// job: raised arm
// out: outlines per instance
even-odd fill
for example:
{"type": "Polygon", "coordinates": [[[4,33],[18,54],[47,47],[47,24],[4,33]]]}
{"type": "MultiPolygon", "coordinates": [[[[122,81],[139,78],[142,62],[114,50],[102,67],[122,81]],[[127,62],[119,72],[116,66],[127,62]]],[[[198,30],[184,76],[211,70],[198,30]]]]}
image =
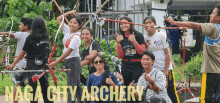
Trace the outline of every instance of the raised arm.
{"type": "MultiPolygon", "coordinates": [[[[9,33],[10,32],[0,32],[0,35],[7,35],[8,37],[9,33]]],[[[10,37],[14,37],[14,33],[10,33],[10,37]]]]}
{"type": "Polygon", "coordinates": [[[196,30],[201,31],[201,25],[199,23],[189,22],[179,22],[175,21],[170,17],[166,19],[171,25],[176,25],[180,27],[186,27],[196,30]]]}
{"type": "MultiPolygon", "coordinates": [[[[128,38],[129,41],[132,42],[137,52],[138,52],[139,55],[141,55],[145,51],[145,43],[144,43],[144,39],[143,36],[142,36],[142,39],[140,39],[141,37],[140,36],[137,36],[137,41],[134,32],[128,38]],[[138,41],[140,42],[138,43],[138,41]],[[141,43],[139,44],[139,43],[141,43]],[[141,44],[142,43],[142,44],[141,44]]],[[[142,34],[141,34],[142,35],[142,34]]]]}
{"type": "Polygon", "coordinates": [[[124,53],[122,49],[120,41],[121,42],[123,39],[124,41],[123,35],[121,35],[117,34],[117,56],[121,59],[123,59],[124,55],[124,53]]]}
{"type": "MultiPolygon", "coordinates": [[[[61,25],[62,19],[64,14],[64,17],[68,16],[68,15],[72,14],[76,16],[77,14],[75,10],[71,10],[73,11],[69,11],[65,13],[62,15],[61,15],[58,17],[57,18],[58,24],[61,25]]],[[[61,28],[63,29],[63,24],[61,28]]]]}

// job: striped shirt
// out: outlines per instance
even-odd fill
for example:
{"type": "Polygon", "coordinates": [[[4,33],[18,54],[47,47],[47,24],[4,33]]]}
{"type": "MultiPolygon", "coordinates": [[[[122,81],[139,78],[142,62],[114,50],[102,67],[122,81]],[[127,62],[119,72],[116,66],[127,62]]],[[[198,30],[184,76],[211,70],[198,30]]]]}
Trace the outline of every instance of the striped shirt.
{"type": "MultiPolygon", "coordinates": [[[[146,93],[146,98],[148,102],[150,102],[150,98],[151,96],[156,95],[163,97],[166,100],[166,103],[172,103],[168,95],[166,90],[166,77],[163,72],[159,71],[156,73],[156,77],[153,77],[154,78],[154,83],[157,84],[157,86],[159,86],[161,90],[159,94],[157,94],[154,91],[149,89],[147,90],[147,93],[146,93]]],[[[140,76],[138,80],[137,86],[139,86],[139,90],[141,90],[141,86],[144,86],[145,89],[148,84],[148,81],[146,81],[143,76],[140,76]]],[[[156,69],[153,68],[153,70],[148,75],[152,77],[152,76],[155,76],[155,75],[153,75],[151,76],[151,73],[156,69]]]]}

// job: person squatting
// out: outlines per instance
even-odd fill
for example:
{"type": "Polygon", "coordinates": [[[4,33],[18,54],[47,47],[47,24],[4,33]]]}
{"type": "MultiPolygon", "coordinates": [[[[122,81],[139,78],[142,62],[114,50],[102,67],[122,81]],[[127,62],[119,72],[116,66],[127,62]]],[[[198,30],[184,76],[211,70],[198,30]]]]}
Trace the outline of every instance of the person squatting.
{"type": "MultiPolygon", "coordinates": [[[[87,27],[82,28],[82,19],[77,14],[75,10],[73,10],[60,15],[57,20],[62,29],[63,36],[63,46],[64,44],[63,54],[55,61],[49,64],[49,68],[53,68],[64,59],[65,68],[72,70],[67,72],[67,86],[62,88],[67,88],[67,99],[68,103],[75,103],[76,101],[79,103],[110,103],[118,101],[129,103],[180,103],[178,96],[176,92],[173,68],[170,62],[168,46],[166,42],[166,33],[155,29],[156,21],[154,17],[146,17],[143,21],[147,34],[142,34],[134,29],[133,25],[125,23],[120,23],[119,27],[120,35],[117,33],[117,56],[122,60],[121,73],[114,73],[110,72],[110,68],[103,55],[101,47],[98,42],[93,39],[94,35],[92,29],[87,27]],[[81,75],[82,67],[88,65],[89,65],[89,76],[87,79],[81,75]],[[71,14],[76,15],[70,20],[69,24],[62,24],[62,18],[71,14]],[[81,44],[81,38],[87,47],[82,52],[80,57],[79,48],[81,44]],[[117,77],[123,82],[123,86],[120,86],[117,77]],[[83,89],[81,83],[85,85],[83,89]]],[[[201,103],[216,103],[220,101],[219,95],[220,89],[219,82],[220,74],[219,70],[220,64],[218,60],[220,56],[218,47],[220,43],[213,44],[213,40],[218,40],[220,31],[219,27],[220,21],[220,3],[218,3],[210,16],[210,23],[175,22],[171,17],[166,19],[171,25],[175,25],[181,27],[189,27],[201,31],[206,37],[203,50],[204,54],[203,62],[201,70],[203,74],[202,79],[202,84],[201,103]]],[[[25,36],[26,40],[22,46],[19,54],[16,54],[17,57],[13,63],[6,68],[10,70],[24,57],[25,53],[27,61],[25,70],[37,70],[46,66],[48,57],[47,58],[48,48],[48,35],[44,20],[40,17],[36,17],[33,21],[31,27],[31,31],[29,35],[25,36]],[[43,61],[39,66],[35,62],[36,58],[43,61]]],[[[44,102],[49,103],[53,102],[54,95],[51,94],[51,92],[47,92],[48,88],[53,90],[53,87],[49,86],[47,73],[39,79],[43,95],[44,102]],[[49,97],[51,101],[48,100],[49,97]]],[[[29,80],[28,84],[33,88],[33,94],[32,98],[34,97],[37,89],[37,84],[29,80]]],[[[127,17],[123,17],[119,20],[122,22],[132,22],[131,18],[127,17]]],[[[21,22],[24,26],[28,25],[23,32],[29,33],[30,25],[26,24],[22,21],[21,22]]],[[[32,77],[34,73],[24,73],[22,78],[32,77]]],[[[35,103],[38,101],[31,101],[31,103],[35,103]]],[[[11,36],[17,37],[15,34],[11,36]]]]}

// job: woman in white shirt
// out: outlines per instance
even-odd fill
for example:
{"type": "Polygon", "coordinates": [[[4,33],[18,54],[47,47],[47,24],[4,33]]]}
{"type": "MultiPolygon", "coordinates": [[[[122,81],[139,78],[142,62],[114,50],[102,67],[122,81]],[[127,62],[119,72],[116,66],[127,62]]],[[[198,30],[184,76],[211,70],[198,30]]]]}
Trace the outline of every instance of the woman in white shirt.
{"type": "MultiPolygon", "coordinates": [[[[76,95],[78,103],[82,103],[81,99],[82,93],[82,88],[80,80],[80,74],[82,70],[80,57],[79,52],[79,48],[81,44],[80,34],[81,33],[77,31],[82,28],[82,20],[80,17],[76,16],[72,18],[69,23],[68,26],[65,24],[61,27],[63,31],[61,32],[64,34],[63,41],[64,48],[63,53],[57,60],[49,64],[50,68],[54,68],[55,64],[56,65],[63,60],[64,60],[65,68],[67,69],[71,69],[71,71],[69,72],[67,72],[67,84],[68,86],[72,86],[73,89],[75,85],[76,87],[77,85],[76,95]]],[[[76,11],[74,10],[72,10],[59,16],[57,19],[57,20],[60,26],[61,24],[63,16],[64,14],[65,18],[66,16],[72,14],[76,15],[76,11]]],[[[76,102],[72,100],[72,98],[70,90],[68,90],[68,103],[74,103],[76,102]]]]}

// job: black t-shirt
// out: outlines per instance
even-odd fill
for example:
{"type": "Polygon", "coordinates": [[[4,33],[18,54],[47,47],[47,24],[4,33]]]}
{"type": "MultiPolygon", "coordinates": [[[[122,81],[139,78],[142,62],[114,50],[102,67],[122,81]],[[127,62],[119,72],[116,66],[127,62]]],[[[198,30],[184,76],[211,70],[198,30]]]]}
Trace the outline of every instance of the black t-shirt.
{"type": "Polygon", "coordinates": [[[48,46],[49,48],[49,42],[47,41],[42,41],[38,42],[34,40],[29,37],[27,37],[23,48],[23,51],[26,51],[26,55],[27,61],[31,59],[35,59],[36,57],[41,58],[44,60],[44,63],[47,63],[47,61],[49,53],[48,46]]]}
{"type": "MultiPolygon", "coordinates": [[[[123,49],[124,55],[123,59],[141,59],[141,55],[139,55],[133,44],[134,43],[131,43],[125,35],[123,35],[124,39],[124,40],[121,41],[122,51],[123,49]]],[[[143,72],[143,68],[140,62],[123,61],[122,61],[122,70],[125,70],[135,73],[139,72],[138,73],[142,72],[141,73],[143,72]]],[[[140,44],[138,45],[145,44],[144,37],[140,32],[135,31],[134,33],[136,41],[140,44]]]]}
{"type": "MultiPolygon", "coordinates": [[[[101,50],[101,48],[98,42],[93,40],[91,41],[90,46],[92,42],[94,43],[92,44],[92,50],[97,50],[97,52],[103,51],[101,50]],[[93,41],[94,41],[94,42],[93,41]]],[[[89,48],[86,49],[86,48],[83,50],[81,54],[81,61],[83,61],[85,57],[85,56],[89,55],[89,48],[91,47],[89,46],[89,48]]]]}
{"type": "MultiPolygon", "coordinates": [[[[134,43],[131,43],[128,39],[128,37],[127,37],[124,35],[123,34],[124,40],[121,41],[122,51],[123,49],[124,55],[123,59],[141,59],[141,57],[138,53],[133,44],[134,43]]],[[[138,45],[145,44],[144,37],[140,32],[136,31],[134,33],[136,41],[140,44],[138,45]]]]}

